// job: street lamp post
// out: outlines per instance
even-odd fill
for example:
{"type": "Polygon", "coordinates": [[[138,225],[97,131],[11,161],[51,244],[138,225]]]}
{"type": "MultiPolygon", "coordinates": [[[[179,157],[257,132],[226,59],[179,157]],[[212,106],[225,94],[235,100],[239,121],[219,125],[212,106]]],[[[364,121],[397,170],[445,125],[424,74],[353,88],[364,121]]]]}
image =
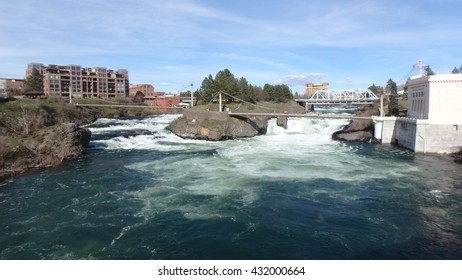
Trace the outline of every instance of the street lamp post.
{"type": "Polygon", "coordinates": [[[190,105],[191,109],[194,105],[193,90],[193,83],[190,84],[191,88],[191,107],[190,105]]]}

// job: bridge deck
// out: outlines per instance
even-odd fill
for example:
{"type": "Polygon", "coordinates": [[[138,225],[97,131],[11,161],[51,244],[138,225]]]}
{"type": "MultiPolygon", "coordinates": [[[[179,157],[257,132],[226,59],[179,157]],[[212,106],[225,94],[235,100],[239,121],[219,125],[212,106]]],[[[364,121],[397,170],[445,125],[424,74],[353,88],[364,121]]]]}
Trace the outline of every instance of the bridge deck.
{"type": "Polygon", "coordinates": [[[130,105],[112,104],[84,104],[74,103],[72,104],[76,106],[87,107],[105,107],[124,108],[134,108],[153,109],[184,109],[184,107],[178,107],[160,106],[156,106],[136,105],[130,105]]]}
{"type": "Polygon", "coordinates": [[[309,114],[294,114],[274,113],[229,113],[230,116],[257,116],[278,117],[289,117],[310,118],[331,119],[349,119],[368,120],[372,120],[372,117],[363,117],[348,115],[337,115],[315,114],[317,115],[309,114]]]}

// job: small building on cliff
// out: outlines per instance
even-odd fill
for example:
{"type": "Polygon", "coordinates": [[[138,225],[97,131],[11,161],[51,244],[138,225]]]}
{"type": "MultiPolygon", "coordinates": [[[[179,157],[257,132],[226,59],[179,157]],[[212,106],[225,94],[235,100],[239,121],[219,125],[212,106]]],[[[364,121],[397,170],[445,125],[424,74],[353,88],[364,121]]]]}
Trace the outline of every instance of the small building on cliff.
{"type": "Polygon", "coordinates": [[[305,97],[309,98],[310,97],[316,93],[317,91],[322,90],[327,91],[329,88],[329,83],[320,83],[316,84],[312,83],[307,83],[305,86],[305,97]]]}
{"type": "Polygon", "coordinates": [[[449,153],[459,151],[462,146],[462,74],[442,74],[438,75],[424,76],[411,79],[407,82],[408,92],[408,112],[407,117],[377,117],[374,119],[375,125],[375,138],[381,139],[382,143],[394,143],[417,152],[430,153],[449,153]]]}

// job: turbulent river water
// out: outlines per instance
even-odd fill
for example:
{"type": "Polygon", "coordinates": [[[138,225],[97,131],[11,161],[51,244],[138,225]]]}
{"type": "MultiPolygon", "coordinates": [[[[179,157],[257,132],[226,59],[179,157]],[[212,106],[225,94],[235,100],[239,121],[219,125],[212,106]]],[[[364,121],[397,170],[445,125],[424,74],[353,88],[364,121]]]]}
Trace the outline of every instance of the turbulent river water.
{"type": "Polygon", "coordinates": [[[267,135],[246,139],[218,142],[186,140],[177,137],[164,129],[177,115],[164,115],[141,118],[125,119],[101,119],[89,126],[93,134],[87,155],[52,169],[29,172],[0,185],[0,259],[462,259],[462,168],[445,155],[420,155],[393,146],[364,143],[344,143],[331,140],[331,134],[348,121],[341,120],[290,119],[287,130],[278,127],[271,120],[267,135]]]}

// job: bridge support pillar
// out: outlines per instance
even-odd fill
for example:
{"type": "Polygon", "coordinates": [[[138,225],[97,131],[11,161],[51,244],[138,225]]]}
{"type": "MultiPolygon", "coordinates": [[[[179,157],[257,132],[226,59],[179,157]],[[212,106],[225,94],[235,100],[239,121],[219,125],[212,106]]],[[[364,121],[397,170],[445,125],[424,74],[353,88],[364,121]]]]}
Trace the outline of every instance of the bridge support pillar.
{"type": "Polygon", "coordinates": [[[306,112],[308,112],[315,111],[314,106],[315,105],[307,102],[305,104],[305,108],[306,112]]]}

